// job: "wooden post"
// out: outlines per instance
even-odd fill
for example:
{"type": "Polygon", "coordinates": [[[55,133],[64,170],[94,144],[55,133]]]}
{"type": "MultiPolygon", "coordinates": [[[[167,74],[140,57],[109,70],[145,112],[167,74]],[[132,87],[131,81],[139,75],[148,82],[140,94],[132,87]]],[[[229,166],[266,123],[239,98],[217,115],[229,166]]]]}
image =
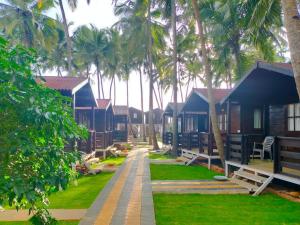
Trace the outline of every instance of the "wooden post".
{"type": "Polygon", "coordinates": [[[263,110],[263,122],[264,136],[268,136],[269,134],[269,105],[264,105],[263,110]]]}
{"type": "Polygon", "coordinates": [[[245,124],[244,117],[245,119],[244,110],[244,105],[242,104],[240,104],[240,134],[242,135],[241,140],[241,155],[242,153],[241,162],[243,164],[248,164],[248,162],[250,155],[248,153],[249,151],[247,142],[247,138],[245,134],[245,124]]]}
{"type": "Polygon", "coordinates": [[[279,142],[280,142],[278,137],[275,137],[275,139],[273,147],[273,160],[274,158],[273,171],[275,173],[280,173],[282,172],[282,168],[280,164],[280,146],[279,142]]]}
{"type": "Polygon", "coordinates": [[[162,118],[162,136],[163,144],[167,144],[165,138],[165,113],[163,113],[162,118]]]}
{"type": "Polygon", "coordinates": [[[105,109],[104,114],[104,142],[103,145],[104,143],[104,148],[108,147],[107,146],[107,112],[105,109]]]}
{"type": "Polygon", "coordinates": [[[229,153],[230,147],[229,143],[231,132],[231,103],[229,98],[227,101],[227,108],[226,112],[227,120],[227,130],[226,128],[227,132],[226,145],[225,152],[225,160],[229,160],[229,153]]]}
{"type": "Polygon", "coordinates": [[[93,131],[94,136],[93,134],[92,145],[92,150],[95,151],[96,145],[96,137],[95,122],[95,109],[93,105],[92,107],[92,129],[94,132],[93,131]]]}
{"type": "Polygon", "coordinates": [[[207,138],[208,142],[208,155],[210,155],[210,157],[213,153],[213,145],[214,137],[212,131],[210,113],[209,109],[208,112],[208,140],[207,138]]]}
{"type": "Polygon", "coordinates": [[[72,100],[73,116],[73,117],[76,121],[76,93],[74,93],[72,97],[73,102],[72,100]]]}

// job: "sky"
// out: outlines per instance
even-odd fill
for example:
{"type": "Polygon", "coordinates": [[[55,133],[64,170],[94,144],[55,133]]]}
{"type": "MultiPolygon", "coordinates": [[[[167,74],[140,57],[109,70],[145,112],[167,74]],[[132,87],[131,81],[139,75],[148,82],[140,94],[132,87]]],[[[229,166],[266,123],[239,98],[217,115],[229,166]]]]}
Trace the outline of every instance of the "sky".
{"type": "MultiPolygon", "coordinates": [[[[68,7],[67,0],[63,0],[66,15],[68,22],[73,24],[69,27],[71,32],[75,31],[78,26],[85,25],[94,24],[98,29],[110,27],[118,21],[118,18],[114,16],[113,9],[112,0],[91,0],[91,3],[88,5],[85,0],[78,0],[78,5],[77,10],[73,11],[68,7]]],[[[130,73],[129,86],[129,105],[136,108],[141,109],[140,84],[139,75],[135,72],[130,73]]],[[[127,105],[126,90],[126,83],[123,81],[116,81],[116,105],[127,105]]],[[[144,103],[144,109],[146,112],[149,108],[149,84],[146,74],[143,77],[144,103]]],[[[171,90],[163,94],[163,108],[165,108],[168,103],[172,101],[172,92],[171,90]]],[[[110,81],[105,79],[104,84],[105,98],[109,98],[109,93],[110,81]]],[[[60,17],[60,12],[59,8],[50,11],[48,15],[55,17],[57,13],[60,17]]],[[[93,86],[94,92],[97,96],[97,83],[95,78],[93,86]]],[[[182,98],[178,90],[178,102],[182,102],[182,98]]],[[[199,80],[195,87],[203,87],[199,80]]],[[[158,107],[154,96],[154,108],[158,107]]],[[[186,88],[184,86],[182,89],[185,97],[186,88]]]]}
{"type": "MultiPolygon", "coordinates": [[[[118,18],[114,16],[113,9],[112,0],[92,0],[89,6],[85,0],[79,0],[77,9],[73,13],[70,9],[67,4],[67,0],[64,0],[64,4],[66,15],[68,22],[74,24],[70,27],[71,33],[79,26],[92,24],[99,28],[103,28],[110,27],[117,22],[118,18]]],[[[130,75],[129,86],[129,105],[141,109],[140,87],[139,76],[135,71],[130,75]]],[[[121,105],[126,105],[127,101],[126,94],[126,83],[123,81],[118,81],[116,84],[116,104],[121,105]]],[[[148,98],[149,96],[149,83],[147,78],[143,75],[144,102],[144,110],[148,110],[149,102],[148,98]]],[[[109,98],[109,91],[110,81],[106,80],[104,83],[105,94],[105,98],[109,98]]],[[[172,95],[171,91],[164,94],[164,108],[171,99],[172,95]]],[[[54,16],[54,18],[57,13],[60,17],[60,11],[58,7],[57,9],[49,11],[49,15],[54,16]]],[[[94,83],[94,91],[97,96],[97,86],[95,81],[94,83]]],[[[158,107],[154,99],[154,108],[158,107]]]]}

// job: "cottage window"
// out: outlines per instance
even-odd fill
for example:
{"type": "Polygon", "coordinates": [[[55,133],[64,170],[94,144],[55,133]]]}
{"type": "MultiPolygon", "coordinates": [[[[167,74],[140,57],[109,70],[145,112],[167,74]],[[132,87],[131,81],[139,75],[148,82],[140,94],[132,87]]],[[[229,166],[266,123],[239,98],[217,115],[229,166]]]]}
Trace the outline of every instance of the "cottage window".
{"type": "Polygon", "coordinates": [[[300,131],[300,103],[296,104],[292,104],[288,105],[288,131],[300,131]]]}
{"type": "Polygon", "coordinates": [[[254,129],[261,129],[262,127],[262,114],[261,109],[254,109],[254,129]]]}
{"type": "Polygon", "coordinates": [[[137,113],[134,113],[133,116],[134,119],[137,119],[137,113]]]}
{"type": "Polygon", "coordinates": [[[227,118],[226,114],[220,114],[218,117],[218,123],[220,131],[226,131],[227,125],[227,118]]]}
{"type": "Polygon", "coordinates": [[[89,112],[85,111],[79,111],[78,114],[78,123],[85,126],[85,127],[90,128],[90,125],[89,112]]]}
{"type": "Polygon", "coordinates": [[[218,120],[219,124],[219,128],[222,132],[223,130],[223,115],[221,115],[223,114],[219,115],[219,122],[218,120]]]}

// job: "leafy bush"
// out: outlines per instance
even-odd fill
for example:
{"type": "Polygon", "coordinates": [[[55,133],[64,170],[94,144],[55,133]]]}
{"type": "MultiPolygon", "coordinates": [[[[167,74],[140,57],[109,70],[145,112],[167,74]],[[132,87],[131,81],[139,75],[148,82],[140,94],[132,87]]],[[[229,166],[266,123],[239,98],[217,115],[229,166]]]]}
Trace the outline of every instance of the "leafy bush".
{"type": "Polygon", "coordinates": [[[86,129],[77,125],[72,116],[71,101],[66,97],[64,97],[58,92],[36,83],[34,77],[34,71],[37,67],[34,52],[26,49],[20,46],[12,46],[4,39],[0,37],[0,205],[14,205],[17,209],[27,207],[39,213],[43,210],[37,208],[37,204],[43,208],[47,203],[47,195],[55,190],[62,188],[66,188],[69,181],[75,176],[75,172],[71,168],[71,163],[75,162],[79,157],[76,151],[68,152],[64,151],[64,146],[68,140],[82,137],[87,138],[87,133],[86,129]]]}

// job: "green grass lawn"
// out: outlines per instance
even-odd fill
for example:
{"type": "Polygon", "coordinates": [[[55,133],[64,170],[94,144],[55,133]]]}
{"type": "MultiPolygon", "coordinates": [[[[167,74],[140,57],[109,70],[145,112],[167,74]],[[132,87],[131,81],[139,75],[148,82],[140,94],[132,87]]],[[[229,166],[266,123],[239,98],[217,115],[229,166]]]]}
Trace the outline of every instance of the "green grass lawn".
{"type": "Polygon", "coordinates": [[[151,179],[154,180],[195,180],[202,179],[206,180],[209,179],[213,179],[213,176],[218,175],[218,174],[202,166],[194,166],[176,165],[154,164],[150,164],[151,174],[151,179]]]}
{"type": "Polygon", "coordinates": [[[247,195],[211,195],[189,194],[182,194],[178,195],[174,194],[154,194],[154,198],[156,221],[156,225],[220,225],[218,224],[234,225],[300,225],[300,203],[296,203],[271,194],[267,194],[255,197],[247,195]]]}
{"type": "Polygon", "coordinates": [[[91,168],[94,169],[98,167],[99,167],[99,165],[104,163],[109,164],[113,164],[117,166],[119,166],[123,164],[126,159],[126,157],[118,156],[120,157],[114,157],[110,156],[112,157],[107,157],[106,159],[99,162],[100,163],[95,163],[91,165],[91,168]]]}
{"type": "Polygon", "coordinates": [[[54,193],[49,197],[50,204],[49,208],[56,209],[60,208],[65,209],[82,209],[89,208],[99,193],[110,179],[113,175],[113,173],[106,173],[104,172],[97,175],[84,176],[78,179],[78,185],[76,186],[72,184],[67,190],[62,191],[54,193]]]}
{"type": "Polygon", "coordinates": [[[118,166],[123,164],[123,163],[126,159],[126,157],[121,157],[122,156],[118,157],[109,157],[104,160],[101,161],[101,163],[114,164],[118,166]]]}
{"type": "MultiPolygon", "coordinates": [[[[22,222],[15,222],[17,221],[11,222],[6,222],[0,221],[0,225],[31,225],[31,223],[26,221],[22,222]]],[[[58,225],[78,225],[79,221],[60,221],[59,220],[58,225]]]]}
{"type": "Polygon", "coordinates": [[[150,153],[149,155],[149,159],[162,160],[170,159],[174,159],[175,158],[169,155],[164,154],[160,154],[150,153]]]}

